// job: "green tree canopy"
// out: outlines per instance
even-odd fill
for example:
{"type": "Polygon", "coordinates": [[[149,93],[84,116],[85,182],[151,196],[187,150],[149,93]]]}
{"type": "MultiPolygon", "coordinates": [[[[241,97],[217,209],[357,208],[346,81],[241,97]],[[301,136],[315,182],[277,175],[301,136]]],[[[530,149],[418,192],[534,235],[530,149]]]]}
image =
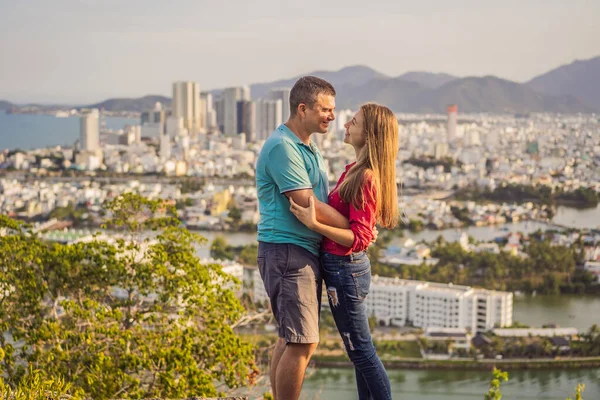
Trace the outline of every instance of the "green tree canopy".
{"type": "Polygon", "coordinates": [[[7,333],[0,336],[0,376],[4,376],[6,385],[14,389],[31,377],[26,365],[34,366],[44,379],[62,378],[91,398],[127,398],[213,396],[226,389],[252,384],[257,372],[253,347],[241,339],[230,327],[242,316],[243,308],[230,288],[239,283],[216,264],[202,265],[196,255],[194,245],[203,242],[203,238],[182,228],[172,207],[159,200],[149,200],[134,194],[125,194],[106,204],[107,226],[120,231],[118,236],[107,238],[96,236],[90,240],[71,244],[46,244],[27,227],[5,217],[0,217],[0,228],[5,234],[0,236],[0,331],[7,333]]]}

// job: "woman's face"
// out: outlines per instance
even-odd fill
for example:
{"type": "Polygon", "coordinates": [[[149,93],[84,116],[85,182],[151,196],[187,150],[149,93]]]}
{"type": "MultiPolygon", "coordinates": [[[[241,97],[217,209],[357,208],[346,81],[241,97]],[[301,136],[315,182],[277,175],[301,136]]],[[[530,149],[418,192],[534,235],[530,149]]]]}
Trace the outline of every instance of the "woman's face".
{"type": "Polygon", "coordinates": [[[352,119],[344,125],[346,129],[346,133],[344,138],[344,142],[349,144],[353,146],[356,150],[360,150],[365,147],[366,141],[366,133],[364,130],[364,118],[363,114],[361,110],[357,111],[352,119]]]}

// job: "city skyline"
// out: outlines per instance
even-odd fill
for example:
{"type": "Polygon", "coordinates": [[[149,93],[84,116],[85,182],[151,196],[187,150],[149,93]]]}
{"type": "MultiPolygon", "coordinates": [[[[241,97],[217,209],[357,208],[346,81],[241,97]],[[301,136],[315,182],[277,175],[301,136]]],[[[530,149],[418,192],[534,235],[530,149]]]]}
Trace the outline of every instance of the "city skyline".
{"type": "Polygon", "coordinates": [[[425,4],[397,4],[382,0],[366,8],[358,1],[331,2],[317,6],[315,2],[305,2],[301,5],[280,4],[267,0],[249,4],[213,3],[180,1],[169,7],[148,2],[85,1],[77,2],[64,0],[48,4],[38,1],[25,3],[0,3],[0,52],[4,60],[0,67],[0,98],[15,102],[89,103],[111,97],[137,97],[146,94],[168,94],[171,81],[188,80],[199,82],[203,90],[272,81],[318,70],[336,70],[350,65],[363,64],[394,77],[408,71],[442,72],[459,76],[495,75],[502,78],[521,82],[577,59],[587,59],[598,55],[599,50],[593,38],[600,36],[600,29],[593,19],[600,11],[600,4],[531,1],[526,4],[510,1],[495,5],[484,5],[471,1],[453,2],[430,1],[425,4]],[[564,21],[575,21],[565,27],[564,21]]]}

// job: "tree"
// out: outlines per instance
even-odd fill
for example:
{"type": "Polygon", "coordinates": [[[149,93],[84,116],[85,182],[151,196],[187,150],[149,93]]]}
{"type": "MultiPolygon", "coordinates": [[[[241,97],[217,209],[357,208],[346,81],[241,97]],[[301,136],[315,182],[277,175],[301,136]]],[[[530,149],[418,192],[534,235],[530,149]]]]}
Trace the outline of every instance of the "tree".
{"type": "Polygon", "coordinates": [[[257,264],[258,247],[255,243],[250,245],[243,246],[243,247],[238,257],[239,262],[246,265],[251,265],[256,266],[257,264]]]}
{"type": "Polygon", "coordinates": [[[242,214],[240,209],[236,207],[232,207],[229,211],[229,212],[228,216],[231,221],[232,225],[235,229],[239,227],[241,222],[242,214]]]}
{"type": "MultiPolygon", "coordinates": [[[[583,400],[582,394],[584,391],[585,385],[581,384],[578,384],[576,391],[575,400],[583,400]]],[[[573,400],[570,398],[566,399],[569,400],[573,400]]]]}
{"type": "Polygon", "coordinates": [[[230,287],[239,283],[216,264],[202,265],[196,256],[194,245],[204,241],[201,237],[182,228],[175,216],[175,209],[159,200],[149,200],[134,194],[125,194],[105,204],[109,218],[106,225],[121,234],[111,242],[96,236],[92,240],[69,245],[44,243],[28,229],[4,217],[1,221],[8,234],[0,237],[0,293],[9,293],[0,298],[0,327],[23,346],[18,351],[0,334],[0,376],[6,377],[6,385],[15,390],[32,377],[24,366],[35,365],[43,379],[54,380],[61,378],[90,398],[178,398],[196,396],[216,396],[221,390],[252,384],[257,373],[252,346],[244,341],[233,331],[232,325],[241,318],[243,309],[230,287]]]}
{"type": "Polygon", "coordinates": [[[210,250],[210,254],[212,258],[219,260],[233,260],[233,255],[232,250],[224,237],[219,235],[215,238],[211,244],[210,250]]]}
{"type": "Polygon", "coordinates": [[[485,396],[485,400],[501,400],[502,396],[500,386],[503,381],[508,381],[508,373],[495,368],[494,367],[493,373],[493,377],[490,383],[489,390],[485,396]]]}

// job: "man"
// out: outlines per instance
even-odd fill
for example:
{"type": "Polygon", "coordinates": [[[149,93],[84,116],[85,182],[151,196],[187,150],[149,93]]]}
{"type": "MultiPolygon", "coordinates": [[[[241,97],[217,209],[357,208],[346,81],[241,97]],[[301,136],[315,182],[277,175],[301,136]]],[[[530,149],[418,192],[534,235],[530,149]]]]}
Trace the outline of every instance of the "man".
{"type": "Polygon", "coordinates": [[[289,210],[290,204],[288,198],[292,198],[296,203],[306,207],[311,196],[315,198],[317,218],[320,222],[342,228],[349,228],[348,220],[327,204],[328,180],[322,155],[310,138],[313,133],[326,133],[330,123],[334,120],[335,98],[336,92],[331,84],[317,77],[308,76],[298,79],[290,93],[290,116],[288,121],[277,128],[264,144],[256,164],[256,180],[261,218],[258,227],[258,265],[273,312],[279,326],[279,336],[271,360],[270,379],[275,400],[298,400],[307,365],[318,344],[319,338],[318,324],[321,299],[321,276],[319,262],[319,252],[322,236],[306,228],[289,210]]]}

